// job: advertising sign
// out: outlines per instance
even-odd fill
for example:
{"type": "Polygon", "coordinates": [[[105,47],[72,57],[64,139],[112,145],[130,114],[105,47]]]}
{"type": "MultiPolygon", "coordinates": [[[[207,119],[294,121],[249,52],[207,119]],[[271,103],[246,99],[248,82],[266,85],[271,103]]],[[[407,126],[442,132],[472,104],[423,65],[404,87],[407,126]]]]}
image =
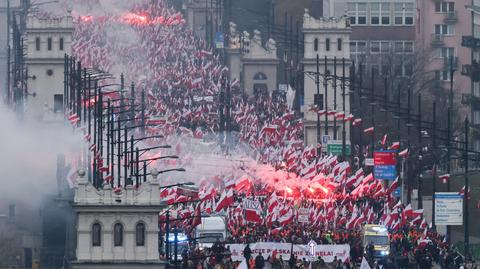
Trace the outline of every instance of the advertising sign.
{"type": "MultiPolygon", "coordinates": [[[[350,259],[350,247],[347,243],[342,245],[316,245],[314,248],[315,254],[311,256],[312,245],[293,245],[293,254],[298,256],[299,259],[309,259],[309,257],[321,257],[325,262],[329,263],[333,261],[335,256],[343,261],[350,259]]],[[[292,247],[290,243],[260,242],[257,243],[250,243],[249,245],[252,252],[252,256],[255,257],[260,253],[265,259],[272,255],[273,251],[276,251],[278,257],[281,255],[284,262],[290,258],[292,247]]],[[[232,261],[244,261],[243,252],[246,245],[242,244],[228,244],[225,246],[229,246],[232,253],[232,261]]]]}
{"type": "Polygon", "coordinates": [[[435,192],[435,225],[463,225],[463,196],[455,192],[435,192]]]}
{"type": "Polygon", "coordinates": [[[397,176],[396,165],[396,150],[385,150],[381,151],[374,151],[374,178],[380,180],[395,180],[397,176]]]}

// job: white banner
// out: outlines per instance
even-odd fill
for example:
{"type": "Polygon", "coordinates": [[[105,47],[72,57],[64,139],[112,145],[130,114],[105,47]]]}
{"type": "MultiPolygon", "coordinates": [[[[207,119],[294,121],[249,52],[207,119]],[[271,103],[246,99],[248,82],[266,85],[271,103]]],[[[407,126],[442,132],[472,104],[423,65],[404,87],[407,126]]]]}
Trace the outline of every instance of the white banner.
{"type": "MultiPolygon", "coordinates": [[[[276,255],[277,258],[281,256],[284,261],[288,260],[290,257],[291,247],[292,247],[290,243],[261,242],[260,242],[256,243],[253,243],[249,245],[252,251],[252,257],[255,258],[260,253],[266,259],[271,256],[274,250],[278,251],[276,255]]],[[[321,256],[323,260],[328,263],[333,261],[335,256],[343,261],[349,259],[350,246],[346,244],[342,245],[317,245],[315,251],[315,259],[321,256]]],[[[246,245],[242,244],[227,244],[230,248],[232,255],[232,261],[240,261],[244,260],[243,251],[246,245]]],[[[300,259],[304,258],[310,260],[309,249],[308,245],[293,245],[293,252],[300,259]]]]}

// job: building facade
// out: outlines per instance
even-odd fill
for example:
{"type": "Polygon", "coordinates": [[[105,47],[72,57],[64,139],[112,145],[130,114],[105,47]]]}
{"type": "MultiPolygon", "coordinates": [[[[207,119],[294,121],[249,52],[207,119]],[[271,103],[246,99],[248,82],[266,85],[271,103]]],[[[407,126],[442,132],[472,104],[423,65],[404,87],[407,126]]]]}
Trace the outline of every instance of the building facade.
{"type": "MultiPolygon", "coordinates": [[[[350,115],[350,103],[347,89],[343,99],[341,84],[341,78],[348,79],[349,75],[350,62],[350,39],[351,29],[348,23],[348,17],[334,18],[322,18],[316,19],[310,15],[306,8],[303,23],[304,47],[304,56],[302,61],[304,73],[304,105],[300,108],[304,115],[305,133],[305,144],[315,146],[322,143],[320,137],[327,136],[334,140],[342,140],[342,124],[343,120],[337,120],[335,113],[344,113],[344,115],[350,115]],[[320,112],[320,134],[317,133],[317,116],[320,112]],[[317,64],[319,69],[318,92],[316,80],[317,64]],[[317,111],[309,109],[317,103],[317,111]],[[342,62],[345,59],[345,69],[343,69],[342,62]],[[316,93],[319,96],[316,103],[315,98],[316,93]]],[[[345,132],[346,134],[346,140],[349,140],[349,131],[347,123],[345,132]]],[[[322,148],[327,148],[323,144],[322,148]]]]}
{"type": "Polygon", "coordinates": [[[28,73],[28,94],[25,101],[27,117],[37,120],[49,120],[63,117],[64,67],[64,54],[71,54],[71,49],[73,26],[72,16],[70,14],[60,18],[51,18],[45,19],[36,17],[34,14],[29,14],[27,19],[26,38],[26,62],[28,73]]]}
{"type": "Polygon", "coordinates": [[[137,189],[130,186],[120,192],[114,191],[107,183],[101,191],[97,189],[85,178],[85,172],[79,170],[79,179],[76,187],[73,206],[77,214],[77,239],[76,260],[72,264],[72,268],[164,268],[164,263],[160,262],[159,251],[159,236],[158,216],[163,207],[160,202],[160,188],[156,171],[152,172],[153,176],[150,181],[143,184],[137,189]]]}
{"type": "Polygon", "coordinates": [[[384,1],[366,0],[325,0],[324,5],[324,15],[327,17],[338,17],[344,15],[348,15],[350,19],[350,24],[352,29],[351,40],[351,57],[357,66],[363,65],[364,70],[374,70],[380,74],[385,74],[393,72],[398,76],[409,76],[412,71],[412,67],[408,63],[402,64],[397,60],[398,63],[392,64],[392,58],[400,54],[402,59],[414,53],[415,45],[415,19],[416,7],[415,0],[388,0],[384,1]],[[391,68],[394,65],[398,65],[392,71],[391,68]]]}
{"type": "Polygon", "coordinates": [[[277,73],[279,61],[277,55],[277,50],[275,41],[270,39],[263,43],[261,32],[255,29],[252,38],[246,30],[242,33],[238,32],[234,23],[230,23],[230,30],[229,34],[230,38],[227,48],[227,63],[229,70],[230,80],[234,81],[238,80],[244,93],[250,96],[258,94],[270,94],[278,89],[277,73]]]}

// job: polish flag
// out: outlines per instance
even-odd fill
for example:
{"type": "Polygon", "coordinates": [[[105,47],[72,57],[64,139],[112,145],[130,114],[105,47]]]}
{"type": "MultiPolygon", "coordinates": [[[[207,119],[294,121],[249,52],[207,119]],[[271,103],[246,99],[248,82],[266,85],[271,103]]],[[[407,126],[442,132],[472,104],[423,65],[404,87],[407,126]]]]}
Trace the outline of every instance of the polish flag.
{"type": "Polygon", "coordinates": [[[234,188],[236,184],[236,181],[234,177],[231,177],[224,179],[224,184],[226,189],[234,188]]]}
{"type": "Polygon", "coordinates": [[[344,118],[344,122],[350,122],[354,120],[354,115],[352,114],[350,114],[344,118]]]}
{"type": "Polygon", "coordinates": [[[328,112],[327,110],[327,115],[332,116],[336,115],[338,113],[334,110],[329,110],[328,112]]]}
{"type": "Polygon", "coordinates": [[[408,148],[407,148],[403,150],[398,153],[399,157],[406,158],[408,157],[408,148]]]}
{"type": "Polygon", "coordinates": [[[385,143],[386,145],[388,135],[386,134],[385,133],[381,141],[381,145],[384,146],[385,146],[385,143]]]}
{"type": "Polygon", "coordinates": [[[319,116],[325,115],[327,112],[326,110],[321,110],[317,112],[319,116]]]}
{"type": "Polygon", "coordinates": [[[284,226],[289,224],[293,219],[293,210],[290,208],[287,212],[279,217],[278,220],[280,224],[280,225],[284,226]]]}
{"type": "Polygon", "coordinates": [[[363,130],[365,131],[362,131],[366,134],[368,134],[373,133],[374,129],[374,127],[370,127],[363,130]]]}
{"type": "Polygon", "coordinates": [[[273,193],[268,199],[266,202],[268,207],[268,212],[272,212],[275,207],[279,204],[278,199],[278,198],[275,192],[273,192],[273,193]]]}
{"type": "Polygon", "coordinates": [[[200,204],[198,204],[195,210],[194,217],[192,219],[191,229],[193,230],[196,226],[200,225],[202,221],[201,218],[201,208],[200,204]]]}
{"type": "Polygon", "coordinates": [[[199,192],[199,196],[200,200],[204,201],[208,199],[212,199],[215,195],[216,194],[216,190],[214,186],[212,185],[210,185],[207,189],[202,192],[202,191],[199,192]]]}
{"type": "Polygon", "coordinates": [[[248,176],[245,175],[238,179],[237,180],[235,185],[235,189],[239,191],[245,188],[247,188],[251,186],[252,185],[248,176]]]}
{"type": "Polygon", "coordinates": [[[400,147],[400,142],[393,142],[391,146],[388,148],[391,150],[398,150],[400,147]]]}
{"type": "Polygon", "coordinates": [[[342,112],[338,112],[335,114],[335,118],[340,119],[344,119],[345,117],[345,112],[341,111],[342,112]]]}
{"type": "Polygon", "coordinates": [[[450,178],[450,174],[443,174],[445,175],[440,175],[439,177],[442,181],[443,183],[447,183],[450,178]]]}
{"type": "Polygon", "coordinates": [[[389,187],[388,190],[388,194],[391,194],[395,192],[395,191],[398,187],[398,176],[392,183],[389,187]]]}
{"type": "Polygon", "coordinates": [[[360,118],[358,118],[354,120],[352,124],[353,126],[357,126],[361,124],[362,124],[362,119],[360,118]]]}
{"type": "Polygon", "coordinates": [[[227,190],[229,191],[224,190],[221,197],[220,198],[215,209],[216,212],[219,212],[224,209],[227,208],[234,203],[233,190],[231,189],[227,190]]]}

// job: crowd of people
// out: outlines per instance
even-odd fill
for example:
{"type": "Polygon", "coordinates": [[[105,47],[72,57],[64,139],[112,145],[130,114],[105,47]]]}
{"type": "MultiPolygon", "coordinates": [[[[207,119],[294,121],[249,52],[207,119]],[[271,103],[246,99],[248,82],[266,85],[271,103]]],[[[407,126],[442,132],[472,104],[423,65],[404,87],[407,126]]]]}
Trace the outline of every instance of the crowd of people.
{"type": "MultiPolygon", "coordinates": [[[[227,218],[229,233],[225,243],[283,242],[304,244],[313,239],[319,244],[350,244],[350,261],[335,260],[329,268],[353,268],[362,261],[364,254],[360,230],[364,223],[380,223],[388,227],[392,234],[391,252],[385,263],[385,268],[430,268],[433,261],[447,268],[456,268],[461,263],[453,250],[440,236],[427,228],[422,213],[411,209],[410,205],[400,205],[394,197],[392,186],[385,186],[359,170],[353,172],[347,162],[341,162],[332,156],[316,157],[316,149],[303,145],[303,123],[289,107],[284,98],[277,98],[263,93],[251,98],[238,91],[238,85],[227,79],[228,69],[222,65],[219,58],[205,42],[194,37],[181,15],[175,10],[167,6],[166,1],[145,1],[125,10],[125,14],[107,14],[100,16],[80,15],[76,17],[73,44],[74,55],[86,66],[93,67],[113,73],[124,73],[126,79],[145,92],[147,105],[147,122],[156,126],[146,127],[147,135],[162,135],[168,137],[183,135],[201,139],[224,128],[225,120],[221,117],[231,116],[231,130],[238,132],[238,140],[249,149],[246,153],[261,164],[270,166],[274,175],[269,178],[263,174],[252,175],[248,184],[234,184],[235,198],[223,211],[227,218]],[[243,217],[242,203],[247,199],[260,202],[262,208],[257,212],[262,220],[252,222],[243,217]],[[299,207],[308,210],[308,224],[300,224],[296,221],[299,207]],[[232,88],[232,97],[221,99],[222,93],[228,83],[232,88]]],[[[196,248],[186,251],[182,264],[186,268],[213,268],[221,264],[222,268],[236,268],[240,264],[231,260],[225,245],[217,244],[212,249],[202,250],[196,248]]],[[[272,255],[267,258],[247,254],[247,268],[326,268],[321,259],[313,262],[292,257],[286,260],[280,255],[272,255]]],[[[219,202],[221,192],[228,190],[226,177],[221,179],[212,196],[202,201],[202,210],[212,210],[219,202]],[[206,206],[208,200],[210,208],[206,206]]],[[[195,209],[187,206],[179,206],[174,210],[181,212],[190,209],[190,216],[195,209]]],[[[368,259],[374,269],[377,265],[373,259],[368,259]]],[[[180,226],[190,224],[184,222],[174,224],[180,226]]],[[[338,119],[347,121],[346,114],[338,119]]],[[[134,97],[139,103],[141,94],[134,97]]]]}

